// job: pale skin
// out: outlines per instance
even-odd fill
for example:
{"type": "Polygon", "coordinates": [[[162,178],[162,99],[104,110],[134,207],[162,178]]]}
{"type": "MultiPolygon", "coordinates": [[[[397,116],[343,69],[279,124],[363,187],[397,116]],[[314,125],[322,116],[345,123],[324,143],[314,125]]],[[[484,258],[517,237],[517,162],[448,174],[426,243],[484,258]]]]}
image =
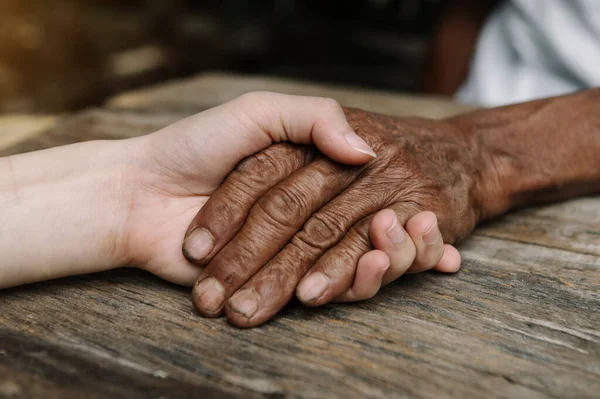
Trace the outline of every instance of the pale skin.
{"type": "MultiPolygon", "coordinates": [[[[134,139],[88,142],[0,159],[0,288],[74,275],[102,271],[124,266],[136,266],[177,284],[192,285],[204,269],[189,262],[182,253],[181,246],[190,222],[236,165],[245,158],[279,142],[313,144],[330,159],[350,165],[361,165],[373,159],[376,154],[349,126],[339,105],[331,99],[289,96],[270,93],[251,93],[233,101],[178,122],[158,132],[134,139]]],[[[404,273],[434,268],[440,271],[455,272],[460,266],[459,253],[439,236],[426,248],[421,246],[422,238],[431,232],[439,233],[435,214],[421,211],[401,225],[393,211],[382,209],[372,221],[369,232],[376,250],[364,255],[356,271],[351,272],[355,284],[332,300],[353,301],[372,297],[381,287],[404,273]],[[400,236],[410,237],[397,246],[389,239],[400,236]],[[427,268],[421,265],[427,257],[427,268]]]]}

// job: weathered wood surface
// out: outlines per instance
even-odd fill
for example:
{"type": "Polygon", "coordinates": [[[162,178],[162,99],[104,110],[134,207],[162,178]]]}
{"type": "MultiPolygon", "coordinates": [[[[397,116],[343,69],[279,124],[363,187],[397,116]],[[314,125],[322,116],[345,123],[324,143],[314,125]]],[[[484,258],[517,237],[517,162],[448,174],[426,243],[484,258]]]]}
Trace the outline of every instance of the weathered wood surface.
{"type": "MultiPolygon", "coordinates": [[[[593,197],[517,212],[481,227],[459,248],[463,257],[463,270],[452,276],[430,273],[408,276],[385,288],[375,299],[358,304],[333,305],[311,310],[294,303],[268,324],[252,330],[238,330],[223,321],[198,318],[191,307],[188,289],[176,287],[137,270],[122,270],[43,283],[0,291],[0,397],[86,398],[115,397],[139,398],[222,397],[379,398],[402,397],[429,398],[454,397],[594,398],[600,396],[600,198],[593,197]]],[[[240,90],[275,89],[282,81],[216,77],[224,87],[219,92],[214,76],[189,80],[190,94],[184,94],[186,82],[119,96],[104,109],[91,110],[59,120],[52,129],[0,151],[4,155],[89,139],[129,137],[150,132],[181,117],[238,95],[240,90]]],[[[421,112],[440,117],[450,105],[429,102],[421,112]]],[[[306,94],[306,85],[282,82],[289,86],[285,91],[306,94]]],[[[352,91],[349,98],[337,97],[344,105],[360,100],[360,91],[352,91]]]]}
{"type": "Polygon", "coordinates": [[[433,97],[401,95],[396,93],[354,88],[337,87],[305,82],[300,82],[274,78],[233,76],[229,74],[213,73],[202,75],[195,79],[189,79],[127,93],[115,97],[107,102],[107,106],[112,109],[167,111],[174,110],[178,112],[185,110],[196,112],[230,100],[244,93],[252,91],[270,91],[299,95],[333,97],[343,105],[391,115],[413,115],[440,118],[474,108],[433,97]]]}

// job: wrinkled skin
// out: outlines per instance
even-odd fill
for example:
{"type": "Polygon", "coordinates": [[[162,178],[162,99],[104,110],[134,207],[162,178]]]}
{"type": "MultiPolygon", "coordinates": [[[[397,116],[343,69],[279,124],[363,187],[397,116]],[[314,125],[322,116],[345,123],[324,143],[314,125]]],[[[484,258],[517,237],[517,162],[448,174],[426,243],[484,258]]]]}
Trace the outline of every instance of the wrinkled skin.
{"type": "MultiPolygon", "coordinates": [[[[451,243],[467,236],[480,220],[482,195],[479,180],[482,154],[474,137],[457,128],[453,123],[416,118],[398,118],[354,110],[345,110],[350,125],[377,152],[377,157],[365,166],[351,167],[338,164],[323,157],[310,147],[298,147],[286,144],[276,145],[242,162],[212,197],[191,224],[188,233],[200,228],[211,235],[215,248],[203,259],[195,259],[187,253],[188,260],[206,266],[195,287],[193,301],[199,312],[206,316],[218,316],[224,311],[231,323],[244,327],[255,326],[269,319],[291,299],[298,284],[305,274],[323,271],[335,281],[323,295],[313,301],[313,305],[326,303],[342,293],[351,285],[359,258],[373,248],[369,235],[369,225],[375,213],[386,208],[394,210],[402,226],[414,215],[423,211],[433,211],[437,217],[444,241],[451,243]],[[214,285],[214,280],[202,284],[208,277],[213,277],[224,295],[223,300],[207,300],[201,295],[206,285],[214,285]]],[[[413,264],[405,267],[415,272],[426,268],[419,265],[427,262],[417,256],[413,264]]],[[[421,257],[441,257],[420,250],[421,257]]],[[[443,247],[437,244],[436,251],[443,247]]]]}

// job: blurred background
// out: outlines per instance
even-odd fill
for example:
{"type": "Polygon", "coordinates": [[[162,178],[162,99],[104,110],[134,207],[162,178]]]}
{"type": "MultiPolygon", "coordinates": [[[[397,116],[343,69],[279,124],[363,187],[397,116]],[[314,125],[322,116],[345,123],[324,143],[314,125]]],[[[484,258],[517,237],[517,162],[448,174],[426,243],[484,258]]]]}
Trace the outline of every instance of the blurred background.
{"type": "MultiPolygon", "coordinates": [[[[426,63],[432,56],[431,39],[439,28],[441,15],[453,12],[447,2],[440,0],[275,0],[254,1],[230,0],[130,0],[125,2],[114,0],[0,0],[0,113],[52,113],[73,110],[100,103],[109,96],[123,90],[211,70],[221,70],[292,78],[406,92],[425,91],[440,94],[452,94],[459,82],[448,87],[435,86],[435,73],[426,63]]],[[[475,30],[466,40],[475,41],[478,22],[491,1],[462,0],[460,8],[475,24],[457,24],[460,30],[475,30]]],[[[450,44],[445,50],[453,51],[450,44]]]]}

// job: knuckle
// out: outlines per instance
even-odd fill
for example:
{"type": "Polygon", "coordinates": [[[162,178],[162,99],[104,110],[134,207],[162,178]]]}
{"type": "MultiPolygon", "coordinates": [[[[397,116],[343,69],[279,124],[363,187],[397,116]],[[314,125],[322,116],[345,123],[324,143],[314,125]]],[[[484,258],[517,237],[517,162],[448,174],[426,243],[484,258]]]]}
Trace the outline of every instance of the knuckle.
{"type": "Polygon", "coordinates": [[[235,289],[239,286],[239,282],[242,281],[244,276],[240,273],[238,269],[233,270],[229,270],[225,269],[220,277],[222,284],[229,290],[235,289]]]}
{"type": "Polygon", "coordinates": [[[384,167],[388,167],[392,165],[396,159],[395,166],[401,166],[397,169],[404,169],[402,163],[399,164],[397,160],[403,158],[399,158],[398,155],[404,155],[404,151],[396,146],[397,147],[391,146],[382,146],[378,150],[378,158],[385,160],[384,167]]]}
{"type": "Polygon", "coordinates": [[[232,186],[232,191],[228,190],[222,191],[218,197],[216,196],[210,199],[208,203],[201,209],[197,222],[204,225],[215,227],[218,231],[217,235],[224,233],[219,226],[226,226],[238,228],[241,224],[250,207],[250,205],[246,199],[248,198],[244,191],[236,190],[236,186],[232,186]]]}
{"type": "Polygon", "coordinates": [[[223,283],[226,288],[231,289],[236,289],[252,275],[256,266],[256,260],[260,255],[260,245],[253,245],[253,242],[249,242],[248,245],[237,245],[233,248],[227,247],[212,260],[205,271],[207,274],[211,275],[223,283]]]}
{"type": "Polygon", "coordinates": [[[252,180],[241,178],[232,178],[227,181],[227,184],[222,187],[220,195],[218,196],[219,202],[218,207],[228,209],[235,211],[243,210],[247,211],[255,200],[258,187],[252,180]],[[223,193],[225,198],[222,197],[223,193]]]}
{"type": "Polygon", "coordinates": [[[279,143],[272,146],[263,151],[248,157],[241,161],[236,167],[231,176],[236,179],[243,179],[255,184],[262,182],[276,182],[289,175],[312,159],[314,152],[313,148],[296,146],[288,143],[279,143]]]}
{"type": "Polygon", "coordinates": [[[357,262],[359,257],[372,248],[372,246],[368,234],[368,223],[360,223],[360,224],[351,228],[346,235],[344,240],[338,245],[340,249],[339,256],[352,261],[357,262]]]}
{"type": "Polygon", "coordinates": [[[293,290],[292,286],[298,278],[298,270],[290,265],[275,264],[262,270],[256,280],[256,284],[260,287],[262,292],[267,291],[272,294],[272,298],[282,294],[288,294],[288,292],[293,290]]]}
{"type": "Polygon", "coordinates": [[[223,228],[219,226],[229,226],[229,228],[238,228],[242,223],[248,208],[239,199],[239,197],[232,197],[225,201],[221,201],[211,202],[210,206],[206,207],[206,212],[202,212],[202,224],[213,227],[217,230],[216,235],[223,234],[223,228]]]}
{"type": "Polygon", "coordinates": [[[338,242],[342,238],[345,233],[346,229],[342,220],[329,213],[324,212],[320,212],[313,215],[305,224],[303,230],[293,239],[301,241],[305,244],[313,248],[322,250],[330,248],[338,242]]]}
{"type": "Polygon", "coordinates": [[[434,267],[441,259],[443,255],[444,251],[443,243],[440,241],[439,243],[431,247],[426,248],[422,256],[417,255],[417,263],[423,267],[430,268],[434,267]]]}
{"type": "Polygon", "coordinates": [[[361,246],[363,248],[370,248],[371,246],[368,230],[370,219],[361,222],[353,226],[348,233],[348,237],[352,243],[357,246],[361,246]]]}
{"type": "Polygon", "coordinates": [[[261,174],[266,171],[277,168],[280,164],[285,163],[286,158],[282,157],[279,150],[283,144],[277,144],[264,151],[252,155],[244,159],[236,166],[235,170],[244,174],[249,174],[259,172],[261,174]]]}
{"type": "Polygon", "coordinates": [[[387,273],[389,277],[393,280],[395,280],[403,275],[413,264],[417,264],[415,255],[411,256],[409,255],[398,258],[391,257],[390,267],[387,273]]]}
{"type": "Polygon", "coordinates": [[[405,249],[402,252],[402,256],[406,258],[406,267],[409,267],[416,260],[417,256],[417,250],[416,246],[410,237],[406,237],[408,242],[405,249]]]}
{"type": "Polygon", "coordinates": [[[434,250],[433,260],[434,266],[441,260],[444,254],[444,245],[441,239],[439,243],[434,250]]]}
{"type": "Polygon", "coordinates": [[[401,247],[388,255],[389,255],[391,262],[390,268],[393,274],[398,276],[404,273],[417,259],[417,250],[415,245],[410,237],[407,237],[401,247]]]}
{"type": "Polygon", "coordinates": [[[319,99],[321,101],[324,108],[328,110],[341,110],[341,106],[338,101],[332,98],[328,97],[323,97],[319,99]]]}
{"type": "Polygon", "coordinates": [[[285,162],[283,161],[276,162],[275,159],[267,154],[259,153],[246,158],[238,164],[228,179],[230,181],[240,182],[245,185],[252,187],[263,185],[265,182],[278,181],[282,173],[281,164],[285,162]]]}
{"type": "Polygon", "coordinates": [[[266,97],[267,97],[269,93],[264,91],[251,91],[243,94],[237,97],[236,101],[243,103],[251,103],[249,104],[255,103],[258,101],[264,101],[266,97]]]}
{"type": "Polygon", "coordinates": [[[258,154],[256,158],[260,165],[260,173],[264,173],[265,169],[270,168],[274,169],[274,172],[278,172],[279,175],[291,173],[295,168],[300,166],[300,162],[303,158],[300,150],[287,143],[280,143],[282,144],[277,144],[258,154]]]}
{"type": "Polygon", "coordinates": [[[261,212],[274,222],[279,226],[288,227],[295,227],[304,221],[307,208],[306,202],[291,185],[286,188],[280,187],[275,187],[270,190],[262,197],[257,202],[257,208],[256,212],[261,212]]]}

